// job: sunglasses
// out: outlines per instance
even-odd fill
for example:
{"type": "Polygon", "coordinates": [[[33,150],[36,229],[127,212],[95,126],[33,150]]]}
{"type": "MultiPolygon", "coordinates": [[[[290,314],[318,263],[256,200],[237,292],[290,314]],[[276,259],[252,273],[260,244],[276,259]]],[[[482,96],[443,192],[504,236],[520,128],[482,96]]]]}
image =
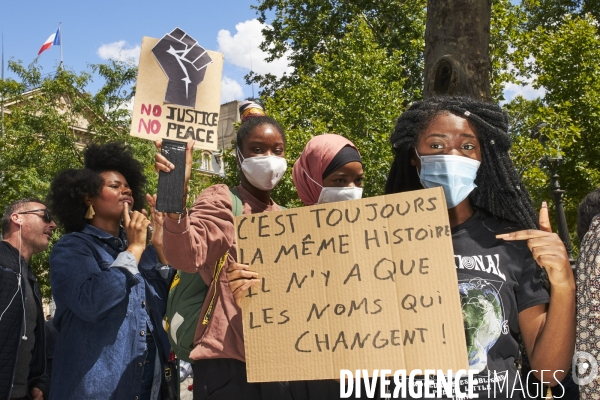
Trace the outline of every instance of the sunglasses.
{"type": "Polygon", "coordinates": [[[49,223],[53,221],[53,220],[47,208],[45,209],[38,209],[21,212],[17,213],[18,214],[31,214],[36,215],[43,219],[44,223],[49,223]],[[38,212],[43,212],[43,215],[38,214],[38,212]]]}

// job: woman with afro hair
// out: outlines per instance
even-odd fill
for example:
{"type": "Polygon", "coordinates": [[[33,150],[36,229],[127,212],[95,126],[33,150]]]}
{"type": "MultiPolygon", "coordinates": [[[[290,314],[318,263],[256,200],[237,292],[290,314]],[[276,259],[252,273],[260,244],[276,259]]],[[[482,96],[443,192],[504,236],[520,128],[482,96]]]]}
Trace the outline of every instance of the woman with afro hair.
{"type": "Polygon", "coordinates": [[[50,258],[50,277],[56,308],[54,323],[59,332],[54,353],[50,398],[59,400],[82,399],[160,399],[161,367],[163,360],[167,359],[170,348],[161,321],[165,311],[169,280],[172,269],[168,267],[162,251],[162,221],[164,216],[154,211],[155,198],[144,196],[145,179],[142,166],[133,156],[130,150],[121,143],[110,143],[103,145],[90,145],[84,150],[84,169],[68,169],[59,173],[52,182],[48,199],[49,207],[66,233],[53,248],[50,258]],[[143,212],[146,198],[151,205],[153,232],[151,246],[147,246],[147,233],[150,222],[143,212]]]}
{"type": "MultiPolygon", "coordinates": [[[[519,355],[518,337],[521,333],[534,376],[552,386],[558,385],[569,369],[575,341],[575,282],[565,248],[558,235],[551,232],[546,204],[542,205],[538,220],[527,192],[509,157],[510,142],[507,117],[499,106],[467,98],[446,96],[430,98],[410,105],[398,119],[391,141],[395,155],[386,186],[386,194],[442,186],[446,198],[462,307],[470,368],[478,372],[475,392],[481,398],[518,398],[525,393],[526,377],[519,379],[516,363],[519,355]],[[542,267],[547,271],[551,296],[541,283],[542,267]]],[[[466,388],[461,385],[460,391],[465,394],[466,388]]]]}

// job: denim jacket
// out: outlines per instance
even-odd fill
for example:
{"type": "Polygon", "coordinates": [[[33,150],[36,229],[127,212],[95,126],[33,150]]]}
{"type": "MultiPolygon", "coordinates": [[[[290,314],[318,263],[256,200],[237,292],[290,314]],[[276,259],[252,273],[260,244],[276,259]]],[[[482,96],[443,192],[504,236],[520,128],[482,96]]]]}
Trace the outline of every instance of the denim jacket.
{"type": "Polygon", "coordinates": [[[165,310],[171,269],[161,268],[154,250],[150,245],[144,252],[138,266],[132,254],[125,251],[127,244],[124,234],[117,238],[87,223],[82,231],[64,235],[53,248],[50,258],[52,290],[56,305],[54,324],[59,332],[54,352],[50,400],[89,399],[136,399],[140,396],[147,330],[151,331],[159,350],[153,384],[152,399],[160,398],[160,365],[167,359],[169,348],[168,339],[161,323],[165,310]]]}

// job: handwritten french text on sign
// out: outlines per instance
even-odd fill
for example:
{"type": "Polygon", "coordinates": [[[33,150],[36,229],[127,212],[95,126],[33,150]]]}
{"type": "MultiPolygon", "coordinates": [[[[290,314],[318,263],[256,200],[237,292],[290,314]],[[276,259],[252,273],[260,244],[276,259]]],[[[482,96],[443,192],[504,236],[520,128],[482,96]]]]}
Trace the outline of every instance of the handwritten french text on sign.
{"type": "Polygon", "coordinates": [[[166,138],[185,141],[195,140],[195,148],[217,151],[218,139],[217,128],[220,110],[221,80],[223,61],[223,54],[206,50],[198,44],[195,40],[181,29],[177,28],[160,39],[144,37],[142,41],[130,135],[151,140],[166,138]]]}
{"type": "Polygon", "coordinates": [[[259,214],[236,216],[236,230],[239,262],[251,265],[260,274],[261,283],[253,287],[244,300],[242,307],[248,378],[252,382],[339,378],[339,370],[413,369],[468,369],[467,351],[446,205],[442,189],[436,188],[400,194],[259,214]]]}

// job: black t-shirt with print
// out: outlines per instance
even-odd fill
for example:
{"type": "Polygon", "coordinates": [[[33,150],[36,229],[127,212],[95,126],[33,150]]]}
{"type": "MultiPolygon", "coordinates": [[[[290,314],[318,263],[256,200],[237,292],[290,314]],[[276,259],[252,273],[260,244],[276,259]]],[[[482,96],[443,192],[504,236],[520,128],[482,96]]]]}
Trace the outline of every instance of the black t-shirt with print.
{"type": "MultiPolygon", "coordinates": [[[[452,236],[455,266],[457,271],[470,368],[478,370],[478,382],[473,391],[479,395],[479,399],[502,399],[528,397],[522,395],[521,388],[526,391],[526,382],[517,379],[517,368],[515,363],[519,352],[518,338],[519,333],[518,316],[520,312],[530,307],[549,302],[549,295],[543,286],[541,280],[541,269],[535,262],[525,241],[505,241],[496,239],[495,235],[516,231],[522,229],[517,225],[478,210],[470,219],[452,229],[452,236]],[[496,395],[492,385],[488,396],[488,372],[490,377],[490,381],[494,382],[494,372],[496,372],[496,395]]],[[[461,392],[466,393],[466,383],[461,388],[461,392]]]]}

